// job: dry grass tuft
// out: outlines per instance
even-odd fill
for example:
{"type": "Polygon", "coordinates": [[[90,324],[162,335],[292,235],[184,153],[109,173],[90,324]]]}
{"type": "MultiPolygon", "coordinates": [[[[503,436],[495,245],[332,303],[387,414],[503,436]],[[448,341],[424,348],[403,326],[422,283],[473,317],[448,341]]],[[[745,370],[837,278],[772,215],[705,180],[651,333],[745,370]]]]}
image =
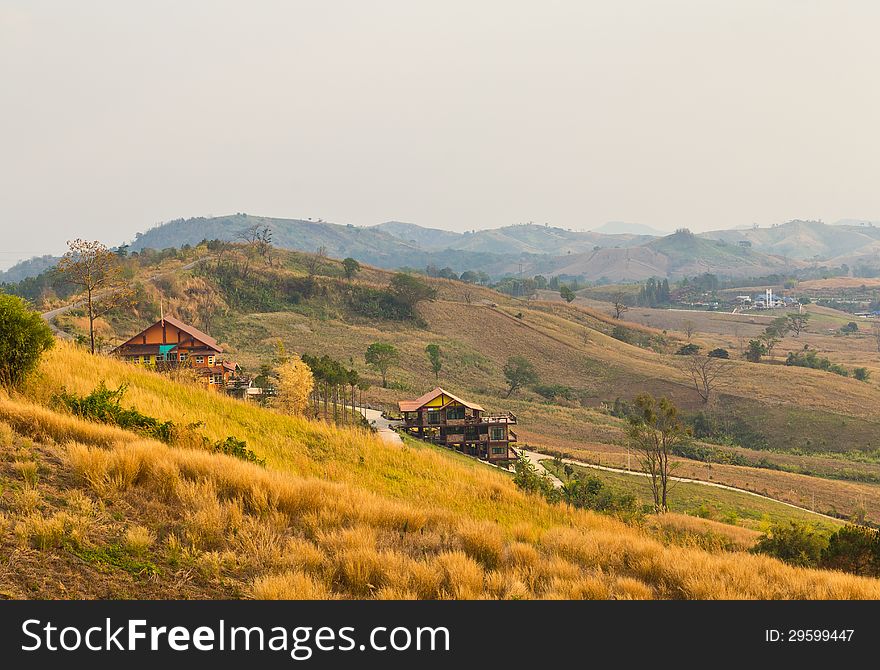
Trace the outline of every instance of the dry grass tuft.
{"type": "Polygon", "coordinates": [[[127,550],[133,554],[138,555],[143,555],[154,543],[156,538],[151,530],[143,526],[136,525],[128,528],[125,533],[124,538],[124,545],[127,550]]]}
{"type": "Polygon", "coordinates": [[[298,571],[288,571],[278,574],[265,575],[255,579],[251,589],[251,594],[253,598],[264,600],[324,600],[332,598],[332,594],[326,589],[325,585],[309,575],[298,571]]]}

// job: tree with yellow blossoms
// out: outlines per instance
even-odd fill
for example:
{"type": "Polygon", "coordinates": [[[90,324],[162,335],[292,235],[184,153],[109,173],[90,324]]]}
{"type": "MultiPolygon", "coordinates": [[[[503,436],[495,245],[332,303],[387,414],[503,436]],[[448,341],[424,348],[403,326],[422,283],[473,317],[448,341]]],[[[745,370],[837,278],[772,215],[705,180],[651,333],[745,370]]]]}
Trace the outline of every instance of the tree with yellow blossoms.
{"type": "Polygon", "coordinates": [[[310,368],[301,359],[297,354],[284,357],[276,370],[277,383],[276,388],[277,394],[273,399],[272,406],[285,414],[296,415],[304,415],[308,408],[310,398],[314,385],[314,379],[310,368]]]}

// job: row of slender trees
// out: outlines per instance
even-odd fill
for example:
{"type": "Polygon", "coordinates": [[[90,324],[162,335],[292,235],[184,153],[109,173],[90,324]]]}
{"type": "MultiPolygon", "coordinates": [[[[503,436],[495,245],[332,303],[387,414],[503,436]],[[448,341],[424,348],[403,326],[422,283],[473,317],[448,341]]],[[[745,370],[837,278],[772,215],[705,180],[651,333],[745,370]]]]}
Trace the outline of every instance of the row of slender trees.
{"type": "Polygon", "coordinates": [[[301,359],[311,370],[314,380],[310,401],[313,415],[342,424],[361,422],[361,417],[358,407],[363,406],[363,393],[371,386],[356,370],[348,368],[339,361],[327,355],[315,356],[304,354],[301,359]]]}

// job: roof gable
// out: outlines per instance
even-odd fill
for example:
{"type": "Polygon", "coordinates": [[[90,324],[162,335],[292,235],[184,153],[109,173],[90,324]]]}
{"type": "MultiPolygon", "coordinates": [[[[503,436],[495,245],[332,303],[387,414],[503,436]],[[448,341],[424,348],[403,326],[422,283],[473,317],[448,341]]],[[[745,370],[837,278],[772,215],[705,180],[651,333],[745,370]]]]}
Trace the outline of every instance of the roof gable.
{"type": "Polygon", "coordinates": [[[408,401],[400,401],[398,405],[401,412],[414,411],[426,406],[434,408],[438,408],[443,407],[453,402],[456,402],[468,408],[478,411],[483,411],[483,408],[477,404],[466,401],[446,391],[440,387],[437,387],[427,393],[414,400],[408,401]]]}
{"type": "Polygon", "coordinates": [[[221,354],[224,350],[214,338],[198,329],[175,318],[170,316],[165,316],[164,319],[160,319],[130,338],[117,349],[127,345],[140,344],[137,340],[145,335],[150,330],[163,322],[190,336],[195,340],[203,344],[208,348],[216,351],[221,354]]]}

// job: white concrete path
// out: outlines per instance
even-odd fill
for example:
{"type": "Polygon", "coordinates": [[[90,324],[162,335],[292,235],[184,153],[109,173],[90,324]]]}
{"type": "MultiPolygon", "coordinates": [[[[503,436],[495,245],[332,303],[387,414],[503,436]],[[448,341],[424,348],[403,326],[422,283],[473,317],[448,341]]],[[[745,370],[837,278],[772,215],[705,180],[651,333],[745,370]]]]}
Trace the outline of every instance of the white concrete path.
{"type": "MultiPolygon", "coordinates": [[[[841,519],[816,512],[810,509],[744,489],[709,481],[672,476],[670,479],[677,482],[689,483],[722,489],[741,493],[767,500],[825,518],[832,521],[841,522],[841,519]]],[[[546,469],[540,461],[545,460],[553,460],[551,456],[522,449],[517,449],[537,470],[539,474],[546,474],[557,488],[562,486],[562,481],[546,469]]],[[[562,462],[582,467],[634,476],[647,477],[648,475],[642,472],[604,466],[583,462],[568,458],[563,458],[562,462]]]]}
{"type": "Polygon", "coordinates": [[[376,428],[379,436],[382,440],[389,444],[402,444],[402,440],[399,434],[392,428],[397,423],[383,417],[381,411],[358,406],[358,409],[372,426],[376,428]]]}

